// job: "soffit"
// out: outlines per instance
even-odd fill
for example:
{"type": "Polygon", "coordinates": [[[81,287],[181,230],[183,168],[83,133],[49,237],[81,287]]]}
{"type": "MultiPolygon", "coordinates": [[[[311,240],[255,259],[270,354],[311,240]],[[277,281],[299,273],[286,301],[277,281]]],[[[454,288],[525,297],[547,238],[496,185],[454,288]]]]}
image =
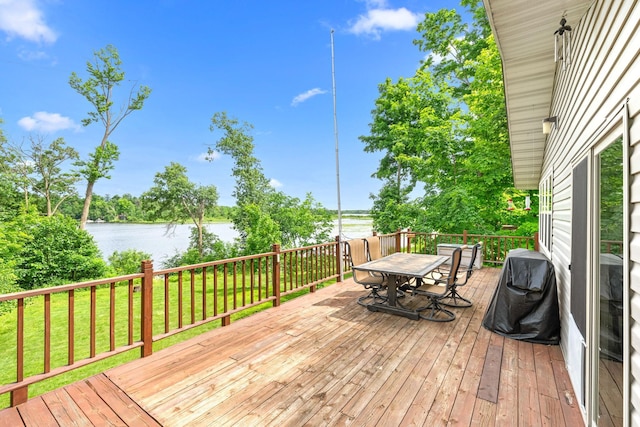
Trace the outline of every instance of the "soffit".
{"type": "Polygon", "coordinates": [[[552,98],[556,65],[554,58],[554,33],[560,26],[561,17],[565,17],[569,26],[575,27],[594,0],[483,0],[493,33],[502,59],[514,186],[521,189],[537,189],[541,171],[547,136],[542,133],[542,119],[549,116],[552,98]]]}

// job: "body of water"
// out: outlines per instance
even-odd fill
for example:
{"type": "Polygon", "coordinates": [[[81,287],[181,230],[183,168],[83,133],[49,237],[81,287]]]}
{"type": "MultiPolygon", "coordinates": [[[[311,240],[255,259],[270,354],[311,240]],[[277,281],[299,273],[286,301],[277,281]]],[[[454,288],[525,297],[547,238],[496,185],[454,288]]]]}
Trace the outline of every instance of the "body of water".
{"type": "MultiPolygon", "coordinates": [[[[190,230],[193,226],[189,224],[179,224],[168,232],[165,224],[133,224],[111,223],[87,223],[86,229],[93,237],[105,260],[115,251],[121,252],[130,249],[134,249],[150,254],[157,268],[168,258],[178,253],[185,252],[189,244],[190,230]]],[[[342,220],[344,239],[369,236],[372,232],[372,221],[368,218],[355,218],[349,217],[342,220]]],[[[233,242],[238,235],[231,223],[214,223],[206,225],[206,229],[215,234],[222,240],[226,242],[233,242]]],[[[332,236],[338,236],[338,224],[335,220],[332,236]]]]}

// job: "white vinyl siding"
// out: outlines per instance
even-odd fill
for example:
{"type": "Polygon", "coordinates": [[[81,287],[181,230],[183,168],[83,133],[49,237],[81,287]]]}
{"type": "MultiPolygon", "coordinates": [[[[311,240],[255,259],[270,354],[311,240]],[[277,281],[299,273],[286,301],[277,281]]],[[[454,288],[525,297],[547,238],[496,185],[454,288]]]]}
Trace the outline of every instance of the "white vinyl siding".
{"type": "MultiPolygon", "coordinates": [[[[579,22],[568,22],[573,27],[571,63],[564,72],[557,66],[550,116],[558,116],[558,126],[548,137],[541,177],[552,176],[553,207],[551,255],[557,274],[561,312],[561,343],[568,365],[580,364],[568,347],[580,345],[570,331],[575,329],[569,312],[571,233],[571,173],[573,166],[587,155],[588,151],[616,123],[621,124],[622,106],[627,100],[630,118],[629,141],[630,184],[628,189],[630,208],[629,234],[630,242],[629,266],[630,270],[629,309],[630,316],[625,323],[630,326],[629,332],[630,358],[626,359],[629,367],[630,424],[640,426],[640,296],[640,149],[640,87],[640,2],[624,0],[620,1],[596,1],[579,22]]],[[[576,390],[580,386],[572,375],[576,390]]],[[[550,36],[550,49],[554,42],[550,36]]],[[[540,182],[541,188],[547,184],[540,182]]]]}

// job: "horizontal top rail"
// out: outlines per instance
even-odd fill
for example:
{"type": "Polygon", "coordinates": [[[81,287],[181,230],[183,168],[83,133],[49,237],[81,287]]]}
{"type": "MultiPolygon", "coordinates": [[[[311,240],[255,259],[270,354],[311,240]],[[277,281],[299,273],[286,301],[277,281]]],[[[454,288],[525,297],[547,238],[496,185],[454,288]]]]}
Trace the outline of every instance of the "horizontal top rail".
{"type": "Polygon", "coordinates": [[[138,279],[144,276],[141,272],[132,274],[120,276],[77,283],[56,286],[18,292],[7,294],[0,294],[0,302],[33,297],[50,294],[65,292],[72,290],[110,284],[113,283],[126,282],[130,280],[138,279]]]}

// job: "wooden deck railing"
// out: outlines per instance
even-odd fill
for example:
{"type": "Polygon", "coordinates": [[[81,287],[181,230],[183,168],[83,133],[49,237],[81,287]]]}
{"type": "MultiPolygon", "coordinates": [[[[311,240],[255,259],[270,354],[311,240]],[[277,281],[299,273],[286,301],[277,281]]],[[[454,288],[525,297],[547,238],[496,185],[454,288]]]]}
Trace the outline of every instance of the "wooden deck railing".
{"type": "Polygon", "coordinates": [[[413,233],[410,230],[406,232],[407,238],[406,248],[407,252],[419,253],[436,254],[438,244],[461,244],[472,245],[482,241],[482,255],[483,263],[495,266],[502,265],[509,251],[513,249],[522,248],[534,250],[538,251],[538,237],[537,232],[533,237],[521,236],[505,236],[472,234],[468,234],[466,231],[462,234],[413,233]]]}
{"type": "MultiPolygon", "coordinates": [[[[30,385],[107,358],[138,348],[142,358],[153,353],[153,343],[204,324],[219,320],[222,326],[229,325],[233,314],[249,311],[264,303],[279,307],[284,296],[305,290],[314,292],[319,284],[335,280],[340,281],[343,273],[351,271],[348,262],[337,241],[300,248],[282,250],[275,244],[271,252],[155,271],[151,261],[143,261],[140,273],[10,294],[0,295],[0,302],[15,304],[13,312],[3,316],[5,322],[15,315],[15,342],[2,344],[16,350],[10,363],[16,368],[9,372],[0,372],[0,399],[10,393],[10,405],[14,406],[27,400],[30,385]],[[51,311],[54,301],[56,306],[64,308],[51,311]]],[[[502,261],[510,247],[534,247],[534,238],[506,238],[502,236],[456,235],[439,235],[400,231],[396,233],[380,235],[383,255],[399,251],[436,253],[438,243],[467,243],[483,240],[484,262],[496,264],[502,261]]]]}

